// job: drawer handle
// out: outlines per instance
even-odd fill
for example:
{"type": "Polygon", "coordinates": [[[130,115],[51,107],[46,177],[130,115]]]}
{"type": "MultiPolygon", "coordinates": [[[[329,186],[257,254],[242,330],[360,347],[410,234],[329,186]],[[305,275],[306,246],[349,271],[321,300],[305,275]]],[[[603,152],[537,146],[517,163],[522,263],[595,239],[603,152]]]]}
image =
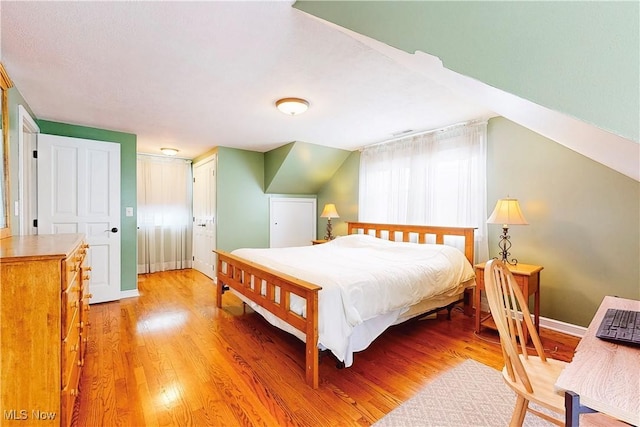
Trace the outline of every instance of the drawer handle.
{"type": "Polygon", "coordinates": [[[86,274],[88,275],[83,276],[83,280],[88,280],[90,279],[90,275],[86,274]]]}
{"type": "Polygon", "coordinates": [[[77,260],[75,261],[81,262],[83,260],[83,256],[81,255],[76,255],[75,259],[77,260]]]}
{"type": "Polygon", "coordinates": [[[70,269],[71,272],[76,272],[78,271],[78,267],[77,265],[73,265],[70,269]]]}
{"type": "Polygon", "coordinates": [[[79,302],[78,301],[74,301],[70,306],[72,308],[77,308],[79,306],[79,302]]]}
{"type": "Polygon", "coordinates": [[[84,268],[85,271],[92,271],[92,269],[89,265],[88,267],[84,268]]]}
{"type": "Polygon", "coordinates": [[[79,348],[79,345],[77,344],[73,345],[72,344],[70,351],[73,352],[77,352],[79,348]]]}
{"type": "Polygon", "coordinates": [[[70,391],[70,395],[73,396],[78,396],[78,390],[76,389],[71,389],[70,391]]]}
{"type": "Polygon", "coordinates": [[[83,328],[84,326],[84,322],[80,321],[82,322],[77,323],[77,327],[79,328],[83,328]]]}
{"type": "Polygon", "coordinates": [[[86,294],[85,297],[86,298],[90,299],[91,298],[94,296],[90,293],[88,294],[86,294]]]}
{"type": "Polygon", "coordinates": [[[87,249],[91,246],[88,244],[84,244],[80,246],[84,248],[87,249]]]}
{"type": "Polygon", "coordinates": [[[84,364],[84,360],[78,360],[77,365],[77,366],[82,367],[84,364]]]}
{"type": "Polygon", "coordinates": [[[81,340],[85,343],[88,343],[89,342],[89,338],[87,337],[86,337],[81,340]]]}

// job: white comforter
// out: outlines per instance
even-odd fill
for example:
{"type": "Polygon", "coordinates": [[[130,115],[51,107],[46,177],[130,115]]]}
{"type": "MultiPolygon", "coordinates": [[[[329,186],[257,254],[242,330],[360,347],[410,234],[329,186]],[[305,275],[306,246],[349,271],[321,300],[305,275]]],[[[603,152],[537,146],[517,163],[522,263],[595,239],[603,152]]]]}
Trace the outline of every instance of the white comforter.
{"type": "MultiPolygon", "coordinates": [[[[348,235],[320,245],[300,247],[261,249],[239,249],[231,252],[236,255],[320,286],[318,325],[320,345],[332,351],[337,358],[349,366],[352,358],[349,340],[354,328],[371,319],[392,312],[396,318],[407,307],[420,301],[434,296],[459,293],[461,284],[474,278],[474,271],[462,252],[452,246],[394,242],[380,239],[367,235],[348,235]]],[[[292,310],[306,316],[305,300],[292,296],[292,310]]],[[[268,321],[282,327],[276,317],[265,315],[268,321]]],[[[255,310],[256,304],[250,304],[255,310]]],[[[264,316],[264,310],[258,310],[264,316]]],[[[301,334],[295,333],[301,339],[301,334]]]]}

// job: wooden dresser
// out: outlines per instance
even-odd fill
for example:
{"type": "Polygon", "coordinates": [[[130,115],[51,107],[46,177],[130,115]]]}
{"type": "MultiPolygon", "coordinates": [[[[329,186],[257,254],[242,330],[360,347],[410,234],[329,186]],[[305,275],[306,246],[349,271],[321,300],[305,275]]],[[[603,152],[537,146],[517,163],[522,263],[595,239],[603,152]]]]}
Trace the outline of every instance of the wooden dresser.
{"type": "Polygon", "coordinates": [[[0,426],[23,425],[70,426],[73,407],[78,393],[78,385],[88,339],[89,268],[86,263],[88,247],[83,234],[56,234],[58,235],[16,236],[0,239],[0,426]]]}

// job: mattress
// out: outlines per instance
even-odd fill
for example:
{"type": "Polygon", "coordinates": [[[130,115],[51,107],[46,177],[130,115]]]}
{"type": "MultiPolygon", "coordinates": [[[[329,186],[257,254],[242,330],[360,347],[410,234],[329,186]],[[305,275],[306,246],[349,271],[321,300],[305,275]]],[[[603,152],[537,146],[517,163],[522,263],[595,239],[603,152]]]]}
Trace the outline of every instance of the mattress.
{"type": "MultiPolygon", "coordinates": [[[[340,237],[321,245],[298,247],[262,249],[236,249],[232,254],[320,286],[318,322],[319,347],[330,351],[348,367],[353,363],[353,353],[364,349],[387,328],[402,319],[409,309],[424,301],[433,300],[447,304],[457,298],[474,280],[474,270],[462,252],[452,246],[387,241],[368,235],[359,234],[340,237]]],[[[237,294],[247,304],[271,323],[305,341],[305,335],[247,298],[237,294]]],[[[303,299],[292,295],[291,309],[304,317],[306,305],[303,299]]]]}

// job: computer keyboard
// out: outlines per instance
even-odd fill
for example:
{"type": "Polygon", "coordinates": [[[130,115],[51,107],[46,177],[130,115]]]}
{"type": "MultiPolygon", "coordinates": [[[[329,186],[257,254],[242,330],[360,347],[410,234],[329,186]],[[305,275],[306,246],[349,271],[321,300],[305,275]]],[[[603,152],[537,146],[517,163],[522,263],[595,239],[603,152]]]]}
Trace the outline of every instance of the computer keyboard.
{"type": "Polygon", "coordinates": [[[608,309],[596,333],[596,337],[606,340],[621,344],[635,345],[640,346],[640,311],[636,311],[617,309],[608,309]]]}

